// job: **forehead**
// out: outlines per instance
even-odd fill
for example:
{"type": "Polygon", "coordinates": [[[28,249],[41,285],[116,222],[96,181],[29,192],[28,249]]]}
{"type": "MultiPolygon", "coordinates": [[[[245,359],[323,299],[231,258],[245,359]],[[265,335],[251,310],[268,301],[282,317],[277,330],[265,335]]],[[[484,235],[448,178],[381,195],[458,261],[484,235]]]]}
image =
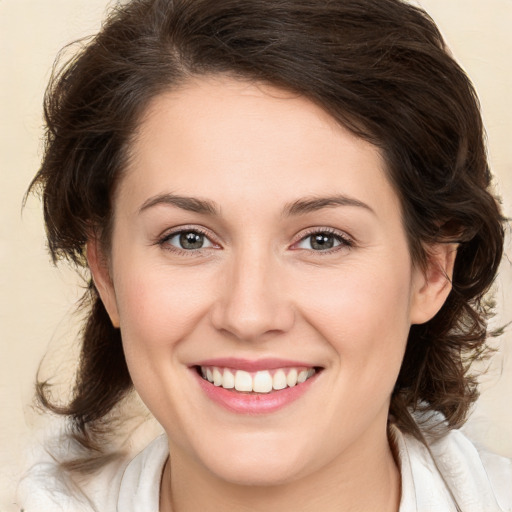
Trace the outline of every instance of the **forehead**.
{"type": "Polygon", "coordinates": [[[387,178],[384,161],[378,148],[351,133],[317,105],[302,96],[267,85],[248,82],[220,76],[196,79],[175,90],[154,97],[140,121],[131,148],[131,157],[123,183],[142,201],[151,195],[169,192],[205,197],[225,203],[228,199],[261,207],[263,201],[270,207],[273,198],[282,203],[293,201],[294,197],[333,194],[350,194],[359,196],[360,200],[388,207],[397,208],[397,197],[387,178]]]}

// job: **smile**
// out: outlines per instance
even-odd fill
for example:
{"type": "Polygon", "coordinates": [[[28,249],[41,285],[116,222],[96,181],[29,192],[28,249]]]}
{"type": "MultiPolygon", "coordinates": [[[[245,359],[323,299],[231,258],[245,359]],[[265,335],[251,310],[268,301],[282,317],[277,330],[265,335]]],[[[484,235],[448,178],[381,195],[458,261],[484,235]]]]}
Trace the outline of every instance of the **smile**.
{"type": "Polygon", "coordinates": [[[294,387],[305,382],[316,374],[316,368],[295,367],[277,368],[252,372],[236,369],[211,366],[201,366],[197,369],[203,379],[211,383],[215,386],[229,390],[247,393],[268,393],[294,387]]]}
{"type": "Polygon", "coordinates": [[[227,357],[204,360],[189,367],[205,397],[211,402],[220,406],[231,413],[255,416],[266,414],[276,413],[283,408],[287,407],[310,393],[310,389],[314,388],[324,372],[323,366],[315,366],[302,361],[293,361],[280,358],[268,358],[252,360],[240,358],[227,357]]]}

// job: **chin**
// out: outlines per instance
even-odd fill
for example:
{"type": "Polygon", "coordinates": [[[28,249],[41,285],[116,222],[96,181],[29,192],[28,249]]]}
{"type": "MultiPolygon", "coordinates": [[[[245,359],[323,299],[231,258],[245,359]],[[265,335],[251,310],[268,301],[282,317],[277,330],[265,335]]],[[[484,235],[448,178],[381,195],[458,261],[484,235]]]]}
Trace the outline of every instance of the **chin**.
{"type": "Polygon", "coordinates": [[[272,486],[286,484],[298,479],[310,472],[311,465],[306,461],[312,461],[308,453],[311,448],[300,449],[300,444],[290,444],[277,439],[272,441],[244,443],[229,443],[230,446],[222,447],[218,445],[218,449],[213,451],[209,450],[200,457],[203,467],[218,478],[235,485],[250,486],[272,486]]]}
{"type": "Polygon", "coordinates": [[[235,461],[230,460],[225,463],[217,464],[213,467],[208,468],[218,478],[233,485],[257,487],[266,487],[284,485],[294,481],[304,475],[304,468],[299,467],[295,464],[286,463],[286,461],[280,461],[273,457],[269,456],[269,460],[264,461],[260,460],[243,461],[239,459],[235,461]]]}

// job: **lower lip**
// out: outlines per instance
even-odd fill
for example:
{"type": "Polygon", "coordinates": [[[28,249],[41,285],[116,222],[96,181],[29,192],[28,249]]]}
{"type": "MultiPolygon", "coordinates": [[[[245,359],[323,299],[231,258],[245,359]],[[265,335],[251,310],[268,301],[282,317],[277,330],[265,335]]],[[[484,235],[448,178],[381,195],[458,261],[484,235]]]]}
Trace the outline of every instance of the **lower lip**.
{"type": "Polygon", "coordinates": [[[200,386],[207,396],[213,401],[229,411],[241,414],[247,414],[251,415],[272,413],[283,408],[302,397],[310,388],[315,381],[319,374],[317,373],[304,382],[293,387],[289,387],[268,393],[243,393],[225,389],[219,386],[215,386],[201,377],[193,367],[191,370],[197,379],[200,386]]]}

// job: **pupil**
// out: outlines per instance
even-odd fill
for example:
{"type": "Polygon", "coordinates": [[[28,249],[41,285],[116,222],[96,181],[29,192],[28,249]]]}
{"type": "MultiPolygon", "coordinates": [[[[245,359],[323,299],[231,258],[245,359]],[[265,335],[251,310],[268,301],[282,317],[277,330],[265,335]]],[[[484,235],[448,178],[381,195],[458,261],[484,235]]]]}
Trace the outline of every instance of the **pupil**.
{"type": "Polygon", "coordinates": [[[334,240],[332,235],[326,234],[317,234],[312,237],[311,245],[313,249],[320,250],[324,250],[332,248],[334,245],[334,240]]]}
{"type": "Polygon", "coordinates": [[[202,247],[204,241],[204,237],[202,234],[190,232],[180,234],[180,245],[185,249],[198,249],[202,247]]]}

